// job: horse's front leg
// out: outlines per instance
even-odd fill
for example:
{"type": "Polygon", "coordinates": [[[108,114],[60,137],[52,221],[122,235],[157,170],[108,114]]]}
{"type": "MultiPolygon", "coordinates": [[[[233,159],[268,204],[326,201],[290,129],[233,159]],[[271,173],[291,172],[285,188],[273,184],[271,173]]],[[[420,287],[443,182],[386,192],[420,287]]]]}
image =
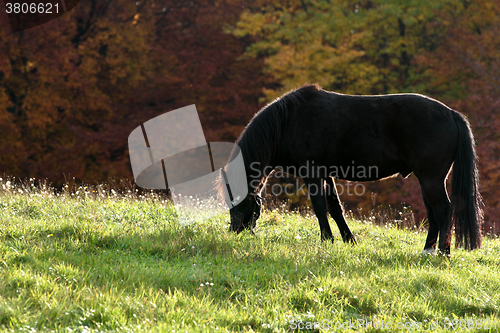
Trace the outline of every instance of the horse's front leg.
{"type": "Polygon", "coordinates": [[[339,196],[338,196],[333,178],[329,177],[325,179],[325,191],[328,210],[330,214],[335,221],[338,227],[344,242],[349,243],[356,244],[356,240],[354,236],[349,228],[345,219],[343,215],[343,211],[339,196]]]}
{"type": "Polygon", "coordinates": [[[327,214],[328,210],[324,188],[324,179],[304,179],[307,186],[310,198],[315,214],[318,219],[321,233],[321,241],[329,240],[333,241],[333,237],[331,229],[328,220],[327,214]]]}

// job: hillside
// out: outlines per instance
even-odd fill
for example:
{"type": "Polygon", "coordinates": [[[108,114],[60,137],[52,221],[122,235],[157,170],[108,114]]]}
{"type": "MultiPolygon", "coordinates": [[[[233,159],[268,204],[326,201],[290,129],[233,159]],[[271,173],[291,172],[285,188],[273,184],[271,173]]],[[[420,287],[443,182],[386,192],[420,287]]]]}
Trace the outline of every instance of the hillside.
{"type": "Polygon", "coordinates": [[[477,328],[486,326],[486,331],[500,331],[500,243],[499,239],[485,238],[482,249],[471,252],[453,249],[451,260],[438,256],[421,256],[425,234],[417,230],[400,230],[393,227],[375,226],[367,222],[348,221],[359,242],[357,246],[347,245],[338,240],[332,244],[319,242],[319,230],[315,217],[267,210],[259,220],[254,235],[247,233],[237,236],[227,231],[228,215],[204,223],[183,227],[177,225],[174,208],[160,197],[153,195],[114,194],[101,188],[80,188],[74,193],[55,195],[50,190],[28,185],[16,187],[4,180],[0,182],[0,330],[85,332],[104,331],[218,332],[233,331],[286,332],[297,330],[372,331],[384,325],[382,331],[418,331],[419,325],[432,331],[445,331],[445,326],[477,328]]]}

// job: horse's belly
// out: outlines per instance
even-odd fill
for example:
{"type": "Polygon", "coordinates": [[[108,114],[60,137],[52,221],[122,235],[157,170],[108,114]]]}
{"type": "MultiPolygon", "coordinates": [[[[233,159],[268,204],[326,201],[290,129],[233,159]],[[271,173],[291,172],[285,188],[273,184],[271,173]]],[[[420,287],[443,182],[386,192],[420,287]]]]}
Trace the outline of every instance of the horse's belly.
{"type": "Polygon", "coordinates": [[[337,178],[352,181],[372,181],[390,177],[400,174],[404,177],[407,177],[412,171],[404,161],[399,159],[384,159],[386,160],[370,161],[365,161],[358,163],[353,159],[350,164],[344,163],[338,166],[334,165],[330,168],[332,172],[328,175],[337,178]]]}

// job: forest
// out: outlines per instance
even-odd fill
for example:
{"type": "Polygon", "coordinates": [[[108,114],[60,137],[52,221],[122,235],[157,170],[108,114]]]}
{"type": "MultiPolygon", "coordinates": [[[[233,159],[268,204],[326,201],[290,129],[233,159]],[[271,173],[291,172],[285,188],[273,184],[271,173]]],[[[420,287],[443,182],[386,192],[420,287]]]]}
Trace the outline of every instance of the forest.
{"type": "MultiPolygon", "coordinates": [[[[250,119],[258,110],[284,93],[307,83],[318,83],[323,89],[349,94],[379,94],[413,92],[430,96],[467,115],[474,131],[479,159],[480,189],[485,205],[484,233],[500,231],[500,120],[497,116],[500,112],[500,2],[492,0],[372,0],[291,0],[279,2],[267,0],[105,0],[84,0],[60,17],[30,29],[14,32],[4,9],[0,13],[0,174],[6,177],[45,179],[58,188],[71,180],[78,183],[106,182],[110,179],[133,181],[126,139],[131,131],[142,123],[165,112],[196,103],[207,141],[235,141],[250,119]]],[[[406,207],[414,212],[416,224],[424,218],[425,210],[417,180],[413,175],[406,179],[399,177],[367,185],[368,191],[362,196],[342,196],[348,210],[367,213],[379,207],[406,207]]]]}

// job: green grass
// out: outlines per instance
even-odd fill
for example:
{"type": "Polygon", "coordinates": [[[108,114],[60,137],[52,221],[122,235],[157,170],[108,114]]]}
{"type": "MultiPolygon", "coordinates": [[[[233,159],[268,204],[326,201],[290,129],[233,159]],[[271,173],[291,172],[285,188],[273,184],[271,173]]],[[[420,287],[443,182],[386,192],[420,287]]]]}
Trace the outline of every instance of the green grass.
{"type": "MultiPolygon", "coordinates": [[[[437,322],[441,332],[446,321],[464,326],[467,320],[471,328],[489,319],[491,331],[500,331],[499,307],[500,303],[500,243],[499,239],[485,238],[482,249],[474,251],[453,250],[451,259],[438,256],[421,256],[426,233],[377,226],[359,221],[348,221],[358,240],[358,246],[350,246],[338,240],[332,244],[319,242],[319,228],[315,218],[288,213],[264,212],[253,235],[247,232],[237,236],[227,231],[228,216],[217,217],[206,223],[182,227],[178,225],[173,207],[157,196],[112,195],[102,190],[80,188],[76,194],[53,195],[50,191],[30,186],[14,187],[5,181],[0,181],[0,330],[82,332],[105,331],[217,332],[234,331],[289,332],[300,325],[317,322],[330,325],[333,331],[346,331],[336,326],[349,321],[364,320],[372,323],[372,328],[351,327],[351,331],[397,331],[397,325],[421,322],[424,329],[437,322]],[[381,322],[394,324],[392,329],[376,330],[381,322]]],[[[324,331],[315,328],[303,331],[324,331]]]]}

